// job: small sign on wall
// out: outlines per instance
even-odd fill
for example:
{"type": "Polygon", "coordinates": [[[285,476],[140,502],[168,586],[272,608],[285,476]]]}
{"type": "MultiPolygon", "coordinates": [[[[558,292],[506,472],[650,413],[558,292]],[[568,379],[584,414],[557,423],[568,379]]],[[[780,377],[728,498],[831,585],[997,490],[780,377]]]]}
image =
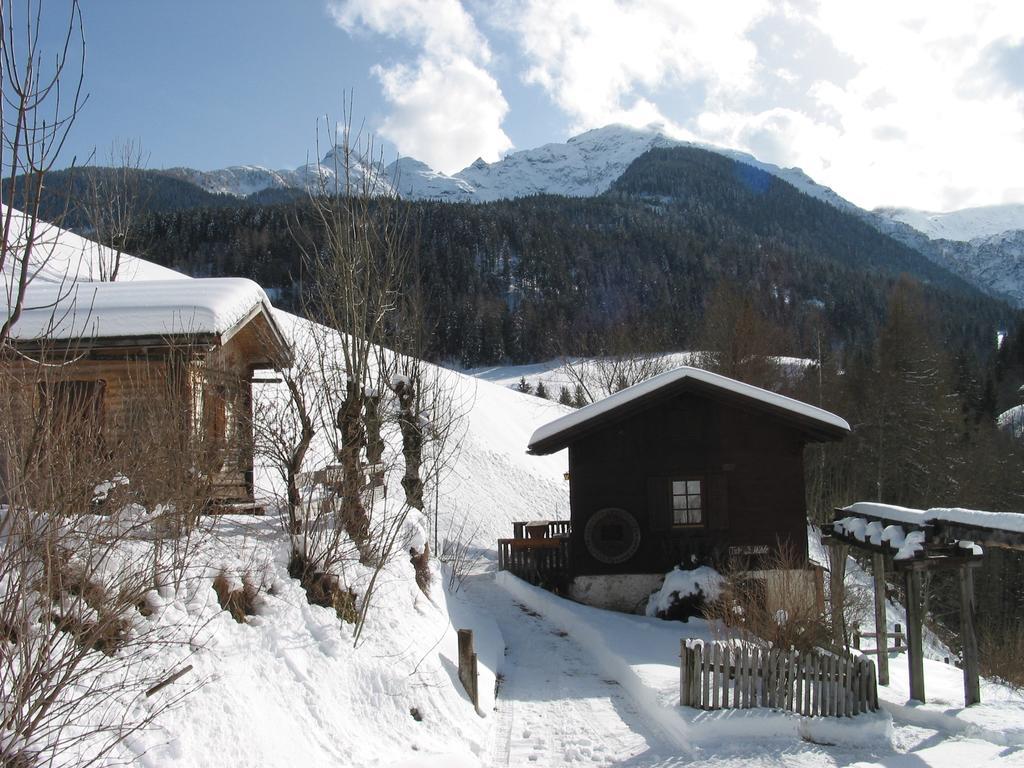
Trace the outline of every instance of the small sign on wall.
{"type": "Polygon", "coordinates": [[[769,554],[769,545],[743,545],[741,546],[730,546],[728,552],[731,557],[757,555],[765,555],[769,554]]]}

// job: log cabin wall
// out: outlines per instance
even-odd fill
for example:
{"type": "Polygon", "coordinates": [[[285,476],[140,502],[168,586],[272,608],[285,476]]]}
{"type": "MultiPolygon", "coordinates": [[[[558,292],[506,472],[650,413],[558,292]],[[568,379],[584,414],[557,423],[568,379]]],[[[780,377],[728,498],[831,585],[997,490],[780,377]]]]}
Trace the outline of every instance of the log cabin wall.
{"type": "Polygon", "coordinates": [[[8,379],[26,391],[20,400],[38,411],[44,404],[45,392],[59,383],[79,382],[99,385],[92,390],[99,393],[100,432],[98,445],[124,452],[144,449],[146,441],[162,439],[152,432],[154,422],[169,430],[180,430],[176,437],[200,453],[199,465],[211,472],[214,498],[238,501],[251,501],[253,460],[251,379],[253,366],[249,362],[251,339],[240,333],[210,352],[207,346],[150,347],[106,349],[98,345],[61,357],[70,361],[58,367],[42,367],[22,359],[5,363],[8,379]]]}
{"type": "MultiPolygon", "coordinates": [[[[572,574],[665,573],[676,565],[711,564],[721,566],[738,555],[755,567],[765,552],[775,552],[779,541],[785,542],[800,566],[807,562],[803,459],[804,436],[781,420],[696,394],[684,394],[610,425],[569,445],[570,499],[572,522],[572,574]],[[629,556],[615,563],[593,556],[593,539],[601,535],[601,525],[591,525],[589,546],[587,526],[600,511],[609,508],[625,509],[639,525],[639,544],[629,556]],[[695,487],[673,487],[673,482],[699,483],[699,495],[672,492],[695,487]],[[673,507],[690,505],[696,509],[675,511],[673,507]],[[676,525],[678,520],[699,521],[676,525]]],[[[622,535],[621,522],[612,514],[606,527],[613,538],[622,535]]]]}

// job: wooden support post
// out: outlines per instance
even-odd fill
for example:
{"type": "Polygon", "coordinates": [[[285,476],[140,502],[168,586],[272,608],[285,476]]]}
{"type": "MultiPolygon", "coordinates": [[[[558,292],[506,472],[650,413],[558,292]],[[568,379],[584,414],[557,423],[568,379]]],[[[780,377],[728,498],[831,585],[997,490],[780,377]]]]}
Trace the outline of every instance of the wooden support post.
{"type": "Polygon", "coordinates": [[[908,666],[909,670],[910,697],[923,703],[926,702],[923,666],[923,618],[921,612],[921,572],[911,567],[905,574],[907,625],[908,666]]]}
{"type": "Polygon", "coordinates": [[[881,553],[873,553],[872,566],[874,589],[874,617],[875,623],[878,672],[878,684],[889,685],[888,644],[886,605],[885,555],[881,553]]]}
{"type": "Polygon", "coordinates": [[[979,656],[976,632],[976,611],[974,597],[973,567],[966,564],[960,567],[961,617],[961,639],[963,651],[963,668],[965,705],[969,706],[980,702],[979,656]]]}
{"type": "Polygon", "coordinates": [[[687,647],[687,643],[685,639],[680,639],[680,706],[690,706],[690,701],[691,653],[687,647]]]}
{"type": "Polygon", "coordinates": [[[468,629],[458,629],[458,676],[475,708],[479,708],[478,689],[477,656],[474,650],[473,631],[468,629]]]}
{"type": "Polygon", "coordinates": [[[844,614],[845,600],[845,582],[846,564],[849,547],[843,544],[833,544],[829,546],[830,558],[830,591],[831,613],[833,632],[833,642],[837,649],[845,647],[845,618],[844,614]]]}

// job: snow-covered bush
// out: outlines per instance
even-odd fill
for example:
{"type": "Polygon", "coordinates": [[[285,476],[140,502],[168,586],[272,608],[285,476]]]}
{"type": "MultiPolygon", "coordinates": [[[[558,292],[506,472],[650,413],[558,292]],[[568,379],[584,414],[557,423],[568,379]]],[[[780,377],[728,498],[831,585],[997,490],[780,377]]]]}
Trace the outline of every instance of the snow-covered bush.
{"type": "Polygon", "coordinates": [[[709,605],[718,599],[722,590],[724,579],[716,570],[707,566],[700,566],[691,570],[681,570],[678,566],[667,574],[661,588],[650,596],[646,610],[647,616],[656,616],[663,619],[687,621],[690,617],[703,616],[709,605]]]}

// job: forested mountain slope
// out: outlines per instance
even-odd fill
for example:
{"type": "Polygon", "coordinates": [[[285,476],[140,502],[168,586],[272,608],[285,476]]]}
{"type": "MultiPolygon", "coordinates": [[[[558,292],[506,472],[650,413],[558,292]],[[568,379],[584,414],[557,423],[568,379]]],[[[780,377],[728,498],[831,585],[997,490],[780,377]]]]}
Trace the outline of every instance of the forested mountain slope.
{"type": "MultiPolygon", "coordinates": [[[[939,337],[977,348],[990,347],[997,328],[1012,324],[1014,311],[849,214],[806,195],[772,175],[721,156],[691,147],[651,151],[636,160],[608,193],[596,198],[537,196],[479,204],[408,202],[408,238],[414,246],[417,290],[422,290],[435,341],[431,356],[470,365],[502,361],[528,361],[566,353],[590,354],[611,350],[614,335],[616,347],[680,348],[700,340],[706,303],[714,287],[725,279],[752,293],[762,313],[789,333],[787,353],[808,354],[820,331],[837,347],[870,343],[884,315],[888,291],[903,272],[926,284],[926,296],[939,308],[939,337]]],[[[307,200],[269,206],[237,205],[148,214],[129,249],[192,275],[247,275],[275,292],[277,302],[294,309],[301,305],[303,265],[295,234],[312,228],[307,200]]]]}

